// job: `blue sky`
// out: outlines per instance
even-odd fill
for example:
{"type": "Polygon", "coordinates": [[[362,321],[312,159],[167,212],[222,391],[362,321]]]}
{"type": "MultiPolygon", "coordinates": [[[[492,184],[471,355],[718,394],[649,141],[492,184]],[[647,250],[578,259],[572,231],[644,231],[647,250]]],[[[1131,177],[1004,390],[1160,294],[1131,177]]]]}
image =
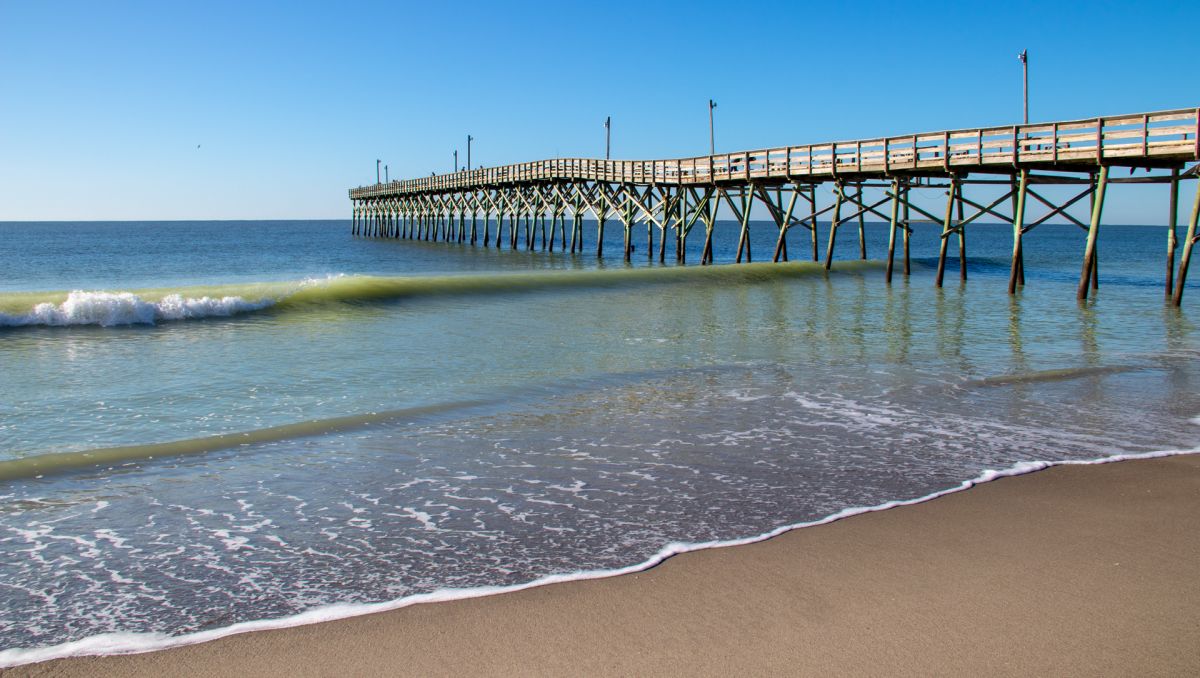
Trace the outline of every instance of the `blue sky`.
{"type": "MultiPolygon", "coordinates": [[[[559,156],[604,156],[604,116],[612,116],[614,158],[688,157],[707,151],[707,100],[716,99],[716,148],[723,151],[1019,122],[1021,113],[1020,49],[1030,50],[1032,120],[1068,119],[1200,105],[1200,70],[1188,65],[1200,10],[1198,2],[762,3],[564,3],[46,2],[0,1],[0,220],[347,218],[347,188],[375,180],[375,158],[388,163],[393,179],[450,171],[455,148],[465,162],[465,136],[474,135],[473,162],[490,165],[559,156]]],[[[1162,223],[1166,205],[1156,189],[1121,187],[1110,194],[1105,220],[1124,223],[1162,223]]]]}

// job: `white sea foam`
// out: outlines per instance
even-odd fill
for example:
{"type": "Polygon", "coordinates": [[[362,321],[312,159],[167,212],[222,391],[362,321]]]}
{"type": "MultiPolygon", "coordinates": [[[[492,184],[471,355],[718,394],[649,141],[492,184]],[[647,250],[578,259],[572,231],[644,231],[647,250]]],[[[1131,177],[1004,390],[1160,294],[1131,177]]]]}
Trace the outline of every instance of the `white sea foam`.
{"type": "Polygon", "coordinates": [[[344,603],[322,606],[291,616],[237,623],[229,626],[176,636],[159,633],[105,633],[48,647],[7,649],[0,651],[0,669],[65,657],[143,653],[173,647],[200,643],[246,632],[286,628],[393,610],[421,603],[444,602],[513,592],[550,584],[604,578],[640,572],[656,566],[675,555],[695,551],[757,543],[797,529],[826,524],[861,514],[921,503],[970,488],[1000,478],[1022,475],[1055,466],[1092,465],[1139,459],[1148,459],[1200,453],[1200,448],[1116,455],[1095,459],[1021,462],[1005,469],[984,471],[975,478],[953,487],[913,499],[888,501],[871,506],[847,508],[818,520],[781,526],[765,533],[741,539],[692,543],[676,542],[668,543],[647,560],[627,567],[605,570],[592,570],[547,576],[521,584],[506,586],[487,586],[463,589],[444,589],[376,603],[344,603]]]}
{"type": "Polygon", "coordinates": [[[113,326],[139,324],[153,324],[162,321],[226,316],[263,309],[277,303],[273,298],[249,301],[239,296],[228,296],[217,298],[206,296],[197,298],[185,297],[179,294],[170,294],[157,301],[148,301],[130,292],[77,291],[70,292],[62,304],[38,303],[29,313],[13,315],[0,313],[0,326],[30,326],[37,325],[52,326],[85,325],[113,326]]]}

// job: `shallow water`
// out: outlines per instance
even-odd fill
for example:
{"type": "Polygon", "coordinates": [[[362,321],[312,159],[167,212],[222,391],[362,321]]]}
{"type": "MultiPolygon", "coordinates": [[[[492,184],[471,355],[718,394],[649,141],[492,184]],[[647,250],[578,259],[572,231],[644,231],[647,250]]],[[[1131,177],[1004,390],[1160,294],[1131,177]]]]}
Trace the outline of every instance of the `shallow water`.
{"type": "MultiPolygon", "coordinates": [[[[1074,300],[1082,240],[1075,226],[1042,226],[1027,239],[1027,287],[1017,298],[1006,295],[1010,230],[985,224],[971,232],[970,282],[960,285],[954,265],[942,291],[932,285],[936,240],[932,226],[913,234],[913,275],[885,286],[881,262],[852,263],[858,242],[843,232],[833,273],[807,263],[678,268],[646,261],[644,245],[633,261],[439,244],[352,238],[346,222],[0,225],[0,251],[12,273],[0,282],[0,490],[0,648],[45,647],[113,632],[178,635],[349,603],[371,604],[444,589],[522,584],[542,577],[631,566],[651,558],[669,543],[737,540],[864,506],[925,496],[1015,464],[1195,447],[1200,438],[1196,332],[1187,297],[1182,312],[1162,304],[1162,228],[1106,227],[1101,238],[1101,289],[1084,305],[1074,300]],[[101,466],[70,456],[110,450],[101,466]]],[[[868,225],[870,255],[879,256],[887,239],[881,225],[868,225]]],[[[752,237],[762,257],[773,236],[762,223],[752,237]]],[[[806,244],[797,233],[791,254],[803,256],[806,244]]],[[[619,254],[619,234],[610,233],[609,253],[619,254]]]]}

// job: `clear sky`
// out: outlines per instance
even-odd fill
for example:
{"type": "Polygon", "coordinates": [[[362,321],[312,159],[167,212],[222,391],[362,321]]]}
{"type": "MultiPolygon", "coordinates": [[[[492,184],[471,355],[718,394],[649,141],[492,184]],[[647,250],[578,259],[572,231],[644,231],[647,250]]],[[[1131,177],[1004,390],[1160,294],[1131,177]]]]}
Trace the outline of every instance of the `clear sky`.
{"type": "MultiPolygon", "coordinates": [[[[375,159],[387,162],[392,179],[452,170],[454,149],[465,163],[465,137],[473,134],[473,163],[491,165],[559,156],[604,157],[604,116],[613,116],[613,158],[680,157],[707,152],[707,99],[716,99],[716,144],[723,151],[1020,122],[1021,109],[1020,49],[1030,50],[1031,120],[1068,119],[1200,105],[1200,70],[1193,63],[1200,2],[824,2],[453,2],[73,2],[0,0],[0,220],[349,218],[348,187],[375,182],[375,159]]],[[[1122,188],[1110,193],[1105,221],[1162,224],[1166,205],[1150,189],[1122,188]]]]}

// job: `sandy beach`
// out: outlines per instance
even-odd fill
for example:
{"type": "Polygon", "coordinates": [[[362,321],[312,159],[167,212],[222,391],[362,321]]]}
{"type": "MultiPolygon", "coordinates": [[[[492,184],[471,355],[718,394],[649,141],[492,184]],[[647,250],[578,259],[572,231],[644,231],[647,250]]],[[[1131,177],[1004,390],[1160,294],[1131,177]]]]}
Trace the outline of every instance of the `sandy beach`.
{"type": "Polygon", "coordinates": [[[759,544],[685,554],[641,574],[541,587],[507,595],[416,606],[380,614],[283,630],[241,634],[209,643],[138,655],[59,660],[10,670],[12,676],[441,675],[1193,675],[1200,673],[1200,506],[1200,454],[1090,466],[1067,466],[997,481],[922,504],[853,517],[828,525],[799,530],[759,544]]]}

